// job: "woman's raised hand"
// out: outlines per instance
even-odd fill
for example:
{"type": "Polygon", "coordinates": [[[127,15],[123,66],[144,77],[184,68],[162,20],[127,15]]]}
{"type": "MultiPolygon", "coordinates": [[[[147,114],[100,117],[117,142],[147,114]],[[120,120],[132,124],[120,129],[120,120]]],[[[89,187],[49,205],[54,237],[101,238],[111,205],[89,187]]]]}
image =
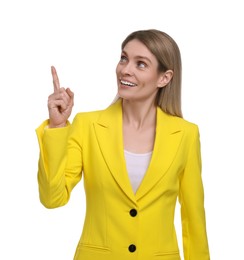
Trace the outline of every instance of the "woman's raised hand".
{"type": "Polygon", "coordinates": [[[63,88],[60,87],[60,83],[59,80],[56,70],[54,66],[51,67],[51,72],[52,74],[54,91],[48,98],[49,121],[49,127],[52,128],[62,127],[66,126],[67,122],[68,119],[71,114],[73,105],[74,105],[74,95],[72,91],[68,88],[67,89],[63,88]]]}

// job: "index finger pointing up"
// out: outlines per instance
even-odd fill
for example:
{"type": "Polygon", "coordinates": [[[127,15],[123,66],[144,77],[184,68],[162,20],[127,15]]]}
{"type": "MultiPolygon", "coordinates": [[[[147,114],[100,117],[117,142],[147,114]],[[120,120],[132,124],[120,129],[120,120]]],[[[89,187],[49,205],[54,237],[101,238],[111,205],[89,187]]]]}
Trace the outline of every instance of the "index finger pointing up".
{"type": "Polygon", "coordinates": [[[57,92],[60,88],[59,78],[58,77],[57,72],[54,66],[51,66],[51,70],[53,81],[54,92],[57,92]]]}

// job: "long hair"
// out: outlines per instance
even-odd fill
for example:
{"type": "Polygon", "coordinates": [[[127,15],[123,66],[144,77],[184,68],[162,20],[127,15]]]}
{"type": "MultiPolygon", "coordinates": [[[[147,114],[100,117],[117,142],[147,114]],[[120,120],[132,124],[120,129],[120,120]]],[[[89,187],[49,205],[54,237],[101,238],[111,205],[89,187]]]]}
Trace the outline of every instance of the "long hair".
{"type": "Polygon", "coordinates": [[[167,34],[161,31],[154,29],[148,30],[141,30],[133,32],[126,37],[121,46],[122,50],[124,49],[125,45],[129,42],[134,39],[138,40],[146,46],[152,53],[156,58],[158,62],[158,72],[165,72],[168,70],[173,70],[173,76],[170,82],[165,86],[159,89],[157,95],[156,100],[156,105],[160,107],[163,111],[171,115],[175,116],[182,117],[181,102],[181,89],[182,73],[181,56],[179,48],[175,41],[167,34]]]}

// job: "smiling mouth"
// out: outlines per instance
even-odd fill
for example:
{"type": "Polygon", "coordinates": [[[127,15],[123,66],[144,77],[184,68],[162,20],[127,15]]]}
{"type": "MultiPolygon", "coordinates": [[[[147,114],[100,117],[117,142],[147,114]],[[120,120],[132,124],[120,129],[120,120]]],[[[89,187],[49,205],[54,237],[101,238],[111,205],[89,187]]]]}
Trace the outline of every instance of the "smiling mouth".
{"type": "Polygon", "coordinates": [[[121,80],[120,80],[120,82],[123,86],[134,87],[138,85],[135,84],[127,81],[121,80]]]}

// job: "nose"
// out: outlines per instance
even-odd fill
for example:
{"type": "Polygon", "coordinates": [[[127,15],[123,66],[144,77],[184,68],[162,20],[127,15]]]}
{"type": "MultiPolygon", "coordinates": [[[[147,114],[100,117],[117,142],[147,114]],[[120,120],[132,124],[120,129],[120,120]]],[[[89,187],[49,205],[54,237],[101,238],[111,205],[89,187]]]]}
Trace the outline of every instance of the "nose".
{"type": "Polygon", "coordinates": [[[124,63],[121,69],[121,73],[124,75],[133,75],[134,73],[133,67],[132,63],[128,62],[125,64],[124,63]]]}

